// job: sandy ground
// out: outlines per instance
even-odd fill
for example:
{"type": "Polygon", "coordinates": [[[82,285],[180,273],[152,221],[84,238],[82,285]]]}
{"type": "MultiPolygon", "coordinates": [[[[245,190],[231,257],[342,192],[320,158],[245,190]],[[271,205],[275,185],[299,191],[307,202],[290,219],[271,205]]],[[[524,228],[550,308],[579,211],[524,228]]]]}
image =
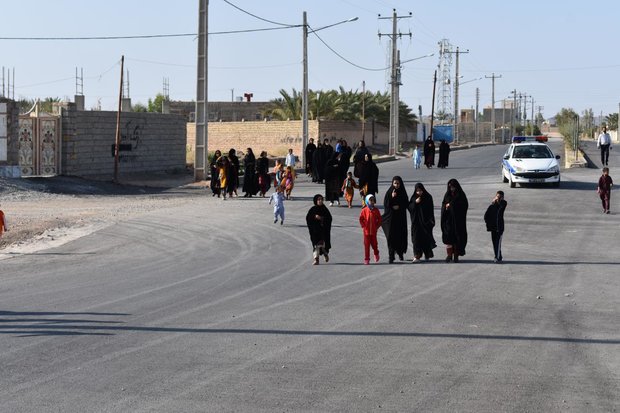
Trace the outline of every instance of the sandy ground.
{"type": "Polygon", "coordinates": [[[36,252],[61,245],[123,220],[156,209],[173,207],[192,199],[198,200],[205,196],[204,183],[193,183],[191,176],[184,174],[172,176],[137,176],[123,181],[123,185],[116,185],[109,182],[63,177],[16,179],[0,178],[0,207],[6,215],[8,230],[0,239],[0,259],[6,259],[16,255],[36,252]]]}

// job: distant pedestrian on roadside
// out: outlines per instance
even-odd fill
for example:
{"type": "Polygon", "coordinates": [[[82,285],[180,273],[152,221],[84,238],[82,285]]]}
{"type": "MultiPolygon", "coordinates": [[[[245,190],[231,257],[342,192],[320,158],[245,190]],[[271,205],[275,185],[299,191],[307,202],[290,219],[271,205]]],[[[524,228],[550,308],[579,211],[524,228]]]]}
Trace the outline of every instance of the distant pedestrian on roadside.
{"type": "Polygon", "coordinates": [[[468,208],[468,200],[459,183],[456,179],[449,179],[447,186],[447,190],[442,201],[441,214],[441,220],[442,240],[446,247],[447,254],[445,262],[459,262],[459,256],[465,256],[465,250],[468,238],[467,232],[466,219],[468,208]]]}
{"type": "Polygon", "coordinates": [[[226,199],[227,194],[230,187],[230,169],[231,167],[230,162],[226,156],[221,156],[217,159],[218,173],[219,181],[223,200],[227,200],[226,199]]]}
{"type": "Polygon", "coordinates": [[[597,142],[597,148],[599,148],[601,153],[601,161],[603,166],[608,166],[609,151],[611,148],[611,138],[608,132],[606,127],[603,127],[601,132],[598,137],[597,142]]]}
{"type": "Polygon", "coordinates": [[[243,159],[244,169],[244,176],[243,191],[245,192],[244,197],[251,197],[257,194],[258,190],[258,179],[256,173],[256,159],[251,148],[247,148],[247,151],[243,159]]]}
{"type": "Polygon", "coordinates": [[[216,194],[219,199],[221,195],[221,185],[219,175],[220,177],[220,169],[218,165],[218,160],[222,155],[220,150],[216,150],[211,160],[210,165],[210,173],[211,177],[210,184],[210,188],[212,191],[212,196],[216,196],[216,194]]]}
{"type": "Polygon", "coordinates": [[[6,218],[4,213],[1,209],[0,212],[0,239],[1,239],[4,232],[8,230],[6,222],[6,218]]]}
{"type": "Polygon", "coordinates": [[[368,265],[370,261],[370,246],[373,249],[375,262],[379,262],[380,256],[377,241],[377,232],[382,222],[381,214],[375,206],[376,202],[375,194],[370,194],[365,197],[365,206],[362,208],[359,219],[360,224],[363,230],[364,244],[364,264],[368,265]]]}
{"type": "Polygon", "coordinates": [[[352,208],[352,203],[354,195],[355,189],[359,188],[358,184],[353,176],[352,172],[348,172],[347,175],[342,185],[341,190],[343,193],[348,206],[348,208],[352,208]]]}
{"type": "Polygon", "coordinates": [[[342,180],[340,175],[342,154],[340,153],[334,152],[331,158],[327,163],[324,174],[325,178],[325,199],[329,202],[329,206],[332,206],[335,202],[338,206],[340,205],[339,196],[340,198],[342,180]]]}
{"type": "Polygon", "coordinates": [[[324,204],[324,197],[320,194],[316,194],[313,199],[314,206],[311,207],[308,212],[306,217],[306,221],[310,236],[311,241],[313,248],[313,265],[318,265],[320,255],[324,256],[325,262],[329,262],[329,251],[331,248],[330,236],[332,220],[332,216],[328,209],[324,204]]]}
{"type": "Polygon", "coordinates": [[[286,156],[285,161],[285,167],[291,166],[294,170],[296,162],[296,157],[293,153],[293,149],[291,148],[289,148],[288,153],[286,156]]]}
{"type": "Polygon", "coordinates": [[[435,144],[432,138],[432,135],[429,135],[426,140],[424,144],[424,163],[427,168],[432,168],[433,165],[435,165],[435,144]]]}
{"type": "Polygon", "coordinates": [[[367,195],[374,194],[378,193],[378,186],[379,170],[377,166],[372,159],[372,157],[369,153],[365,155],[364,160],[361,165],[360,171],[359,184],[360,194],[362,198],[362,206],[364,206],[367,195]]]}
{"type": "MultiPolygon", "coordinates": [[[[305,172],[307,176],[313,176],[313,164],[312,166],[313,160],[313,155],[316,149],[317,149],[313,138],[309,138],[309,142],[306,146],[305,151],[305,161],[306,163],[305,168],[305,172]]],[[[314,176],[313,178],[313,182],[315,181],[314,176]]]]}
{"type": "Polygon", "coordinates": [[[229,151],[228,157],[230,164],[229,173],[227,181],[227,192],[229,193],[229,197],[232,198],[234,193],[235,198],[238,196],[237,191],[239,184],[239,177],[240,163],[239,159],[236,154],[236,150],[232,148],[229,151]]]}
{"type": "Polygon", "coordinates": [[[504,198],[504,191],[497,191],[497,192],[491,203],[484,214],[484,219],[488,233],[491,232],[491,236],[494,253],[494,263],[501,263],[503,259],[501,249],[504,227],[504,213],[507,206],[507,203],[504,198]]]}
{"type": "Polygon", "coordinates": [[[450,145],[448,144],[446,140],[442,140],[439,146],[439,157],[437,167],[443,169],[447,167],[449,162],[450,145]]]}
{"type": "Polygon", "coordinates": [[[365,144],[365,140],[361,140],[358,144],[357,148],[353,157],[354,169],[354,174],[353,172],[354,177],[360,178],[362,165],[365,159],[365,155],[370,155],[369,151],[365,144]]]}
{"type": "Polygon", "coordinates": [[[266,194],[270,187],[270,181],[271,181],[269,173],[269,163],[266,151],[262,151],[259,157],[256,162],[256,173],[258,177],[258,187],[261,197],[265,197],[265,193],[266,194]]]}
{"type": "Polygon", "coordinates": [[[609,174],[609,168],[605,166],[602,170],[602,174],[599,179],[598,184],[597,191],[602,202],[603,209],[603,213],[610,214],[610,202],[611,190],[613,185],[613,181],[609,174]]]}
{"type": "Polygon", "coordinates": [[[294,168],[290,166],[287,166],[283,173],[282,180],[281,184],[284,190],[285,196],[287,200],[291,200],[291,192],[294,187],[294,183],[296,178],[296,174],[294,168]]]}
{"type": "Polygon", "coordinates": [[[273,202],[274,210],[274,223],[277,223],[279,216],[281,220],[280,224],[283,225],[285,214],[284,202],[285,198],[282,186],[276,186],[275,191],[269,199],[270,206],[273,202]]]}
{"type": "Polygon", "coordinates": [[[413,161],[414,169],[420,169],[421,162],[422,158],[421,152],[417,144],[416,144],[413,151],[412,160],[413,161]]]}

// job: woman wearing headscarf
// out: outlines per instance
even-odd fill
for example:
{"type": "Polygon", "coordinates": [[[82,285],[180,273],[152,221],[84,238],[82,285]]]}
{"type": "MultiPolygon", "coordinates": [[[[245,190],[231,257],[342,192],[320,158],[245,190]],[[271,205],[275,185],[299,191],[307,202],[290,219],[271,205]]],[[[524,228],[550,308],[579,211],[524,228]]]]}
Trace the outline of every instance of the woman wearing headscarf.
{"type": "Polygon", "coordinates": [[[331,214],[323,202],[323,196],[320,194],[316,194],[313,199],[314,206],[310,208],[307,214],[306,219],[311,241],[313,248],[313,265],[318,265],[320,255],[324,256],[325,262],[329,262],[329,251],[331,247],[330,237],[332,218],[331,214]]]}
{"type": "Polygon", "coordinates": [[[428,167],[426,168],[431,168],[435,163],[435,144],[432,138],[432,135],[429,135],[427,139],[424,143],[424,164],[428,167]]]}
{"type": "Polygon", "coordinates": [[[362,196],[362,206],[366,205],[364,201],[366,195],[372,194],[376,194],[378,191],[378,181],[379,171],[377,165],[372,161],[372,157],[370,154],[366,154],[361,166],[360,171],[359,183],[361,198],[362,196]]]}
{"type": "Polygon", "coordinates": [[[312,167],[313,168],[312,181],[321,184],[323,183],[324,175],[325,162],[324,155],[324,151],[320,140],[316,149],[313,154],[312,167]]]}
{"type": "Polygon", "coordinates": [[[432,232],[435,225],[433,197],[426,190],[422,183],[417,183],[413,193],[409,202],[408,208],[412,224],[411,229],[411,237],[414,255],[413,262],[419,262],[423,254],[427,261],[434,256],[432,250],[437,246],[432,232]]]}
{"type": "Polygon", "coordinates": [[[219,177],[219,167],[217,163],[219,159],[222,155],[220,150],[216,150],[211,160],[210,165],[210,173],[211,177],[210,184],[210,188],[212,191],[212,196],[218,196],[218,199],[221,195],[221,185],[219,177]]]}
{"type": "Polygon", "coordinates": [[[256,173],[258,177],[258,190],[260,193],[261,197],[265,197],[266,192],[269,190],[270,186],[269,163],[266,151],[262,151],[256,163],[256,173]]]}
{"type": "Polygon", "coordinates": [[[442,140],[439,146],[439,154],[438,165],[437,163],[438,168],[446,168],[448,165],[449,159],[450,147],[446,140],[442,140]]]}
{"type": "Polygon", "coordinates": [[[341,190],[341,164],[342,154],[340,153],[334,152],[331,158],[327,163],[324,174],[325,178],[325,199],[329,202],[329,206],[332,206],[334,202],[340,205],[339,199],[341,190]]]}
{"type": "Polygon", "coordinates": [[[389,263],[394,263],[396,253],[400,260],[404,260],[404,255],[407,250],[407,209],[409,202],[408,196],[402,179],[399,175],[392,178],[392,184],[387,191],[384,197],[384,212],[382,216],[382,227],[386,237],[387,241],[389,256],[389,263]]]}
{"type": "Polygon", "coordinates": [[[365,155],[370,154],[370,153],[363,140],[361,140],[358,145],[353,158],[354,166],[354,176],[358,178],[360,177],[362,164],[365,158],[365,155]]]}
{"type": "Polygon", "coordinates": [[[231,186],[230,183],[230,172],[231,166],[230,162],[226,156],[220,156],[217,161],[218,171],[219,180],[223,198],[225,201],[228,192],[231,186]]]}
{"type": "Polygon", "coordinates": [[[442,242],[446,245],[447,253],[446,262],[459,262],[459,256],[464,256],[467,242],[467,237],[466,218],[468,207],[468,200],[459,183],[456,179],[449,179],[447,186],[447,190],[442,201],[441,216],[442,242]]]}
{"type": "Polygon", "coordinates": [[[243,191],[245,192],[244,197],[251,197],[258,192],[257,178],[256,171],[256,159],[251,148],[247,148],[247,152],[243,158],[244,170],[244,176],[243,191]]]}
{"type": "Polygon", "coordinates": [[[239,159],[236,154],[236,149],[231,148],[228,155],[228,159],[230,163],[229,174],[227,178],[227,191],[232,199],[233,192],[237,197],[237,190],[239,182],[239,170],[240,164],[239,159]]]}

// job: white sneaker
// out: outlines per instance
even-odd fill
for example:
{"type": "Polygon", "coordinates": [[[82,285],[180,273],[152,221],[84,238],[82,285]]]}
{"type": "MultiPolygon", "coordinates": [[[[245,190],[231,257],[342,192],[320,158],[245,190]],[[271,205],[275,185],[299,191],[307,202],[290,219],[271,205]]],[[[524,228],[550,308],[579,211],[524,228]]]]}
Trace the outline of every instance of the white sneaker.
{"type": "Polygon", "coordinates": [[[340,203],[338,199],[336,202],[337,206],[340,206],[340,203]]]}
{"type": "Polygon", "coordinates": [[[330,207],[333,206],[333,202],[330,201],[329,204],[330,207]]]}

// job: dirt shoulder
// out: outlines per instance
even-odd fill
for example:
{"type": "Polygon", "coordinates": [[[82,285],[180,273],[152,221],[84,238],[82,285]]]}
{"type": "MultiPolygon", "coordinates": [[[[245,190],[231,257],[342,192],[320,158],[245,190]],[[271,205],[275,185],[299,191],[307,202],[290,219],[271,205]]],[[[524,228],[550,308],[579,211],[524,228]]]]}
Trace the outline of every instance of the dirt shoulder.
{"type": "Polygon", "coordinates": [[[138,175],[124,178],[121,185],[99,180],[89,180],[71,177],[33,178],[12,179],[8,178],[0,178],[0,207],[5,213],[9,230],[0,240],[0,259],[14,254],[32,252],[64,243],[125,219],[157,209],[173,207],[192,199],[199,199],[204,196],[204,183],[193,183],[193,177],[187,174],[167,175],[138,175]]]}

